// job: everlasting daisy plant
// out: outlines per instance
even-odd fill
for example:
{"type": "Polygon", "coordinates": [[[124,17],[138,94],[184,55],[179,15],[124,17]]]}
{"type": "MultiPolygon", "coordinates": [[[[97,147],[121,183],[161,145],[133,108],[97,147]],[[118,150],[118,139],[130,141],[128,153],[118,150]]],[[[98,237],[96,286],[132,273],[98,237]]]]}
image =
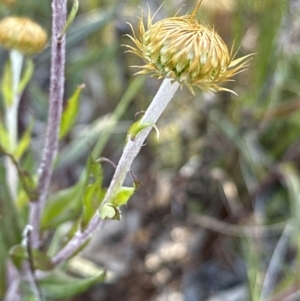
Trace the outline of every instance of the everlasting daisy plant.
{"type": "Polygon", "coordinates": [[[70,257],[74,252],[106,218],[114,218],[121,215],[117,213],[118,207],[125,204],[139,185],[135,178],[133,187],[123,187],[123,183],[126,176],[131,170],[132,163],[139,152],[146,138],[153,127],[158,131],[155,124],[179,87],[185,85],[193,92],[193,87],[197,86],[204,90],[211,92],[218,91],[225,91],[234,92],[217,84],[229,81],[236,73],[243,71],[251,55],[246,56],[236,59],[233,50],[229,51],[222,39],[214,30],[198,23],[195,17],[197,11],[201,3],[201,0],[191,15],[169,18],[153,23],[153,17],[148,14],[147,28],[146,29],[141,16],[138,26],[138,31],[137,35],[130,23],[134,36],[127,35],[134,42],[135,46],[124,45],[133,53],[144,59],[145,65],[139,66],[140,70],[138,74],[152,73],[153,76],[164,79],[158,91],[142,118],[133,125],[129,130],[122,155],[116,167],[114,175],[99,208],[84,231],[79,230],[66,246],[53,258],[53,264],[56,265],[70,257]]]}

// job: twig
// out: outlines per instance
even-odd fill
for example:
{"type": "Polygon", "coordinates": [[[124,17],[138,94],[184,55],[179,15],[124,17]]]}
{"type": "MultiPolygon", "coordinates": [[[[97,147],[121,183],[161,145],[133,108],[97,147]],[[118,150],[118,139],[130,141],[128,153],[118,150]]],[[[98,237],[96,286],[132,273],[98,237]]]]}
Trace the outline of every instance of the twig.
{"type": "Polygon", "coordinates": [[[49,109],[47,130],[45,144],[41,161],[38,172],[39,176],[38,187],[39,196],[37,201],[31,203],[29,224],[33,226],[32,239],[33,248],[39,245],[39,234],[41,214],[44,206],[52,174],[52,167],[54,159],[57,153],[58,146],[59,132],[63,104],[64,84],[65,56],[65,36],[60,36],[66,22],[66,0],[52,0],[52,30],[51,65],[49,109]]]}
{"type": "MultiPolygon", "coordinates": [[[[138,133],[138,134],[133,141],[129,140],[124,148],[122,155],[115,171],[115,173],[102,203],[103,204],[108,202],[112,199],[122,186],[125,178],[130,169],[132,163],[142,146],[151,129],[152,128],[148,127],[138,133]]],[[[159,89],[156,95],[139,123],[144,123],[155,124],[158,119],[172,98],[179,87],[179,83],[176,82],[172,83],[170,79],[165,79],[159,89]]],[[[101,219],[98,210],[86,229],[82,232],[79,230],[73,238],[69,242],[52,260],[53,264],[56,265],[71,257],[76,250],[88,239],[101,223],[101,219]]]]}

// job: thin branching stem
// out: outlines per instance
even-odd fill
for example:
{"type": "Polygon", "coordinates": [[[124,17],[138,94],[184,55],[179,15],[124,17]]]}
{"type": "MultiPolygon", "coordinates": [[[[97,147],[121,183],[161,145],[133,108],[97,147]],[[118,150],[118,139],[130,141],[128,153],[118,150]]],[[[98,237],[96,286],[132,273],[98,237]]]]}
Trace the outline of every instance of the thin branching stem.
{"type": "Polygon", "coordinates": [[[64,86],[65,54],[65,36],[60,36],[66,22],[66,4],[67,0],[52,0],[52,31],[51,62],[50,89],[49,106],[47,130],[45,144],[41,161],[38,172],[39,176],[38,185],[38,190],[39,196],[37,201],[31,203],[30,214],[30,219],[29,223],[33,226],[32,239],[33,248],[39,245],[39,227],[42,210],[43,210],[52,174],[53,162],[57,153],[61,118],[63,104],[64,86]]]}
{"type": "MultiPolygon", "coordinates": [[[[108,202],[112,199],[122,186],[125,178],[131,167],[133,161],[140,150],[146,138],[151,130],[151,126],[139,132],[134,141],[129,140],[124,148],[123,152],[116,169],[114,175],[102,204],[108,202]]],[[[158,119],[176,92],[180,85],[176,82],[172,83],[170,79],[165,79],[162,84],[153,100],[144,115],[140,122],[147,124],[155,124],[158,119]]],[[[98,211],[97,211],[86,229],[82,233],[80,229],[63,249],[59,251],[52,261],[54,265],[57,265],[71,257],[78,248],[86,241],[102,222],[98,211]]]]}

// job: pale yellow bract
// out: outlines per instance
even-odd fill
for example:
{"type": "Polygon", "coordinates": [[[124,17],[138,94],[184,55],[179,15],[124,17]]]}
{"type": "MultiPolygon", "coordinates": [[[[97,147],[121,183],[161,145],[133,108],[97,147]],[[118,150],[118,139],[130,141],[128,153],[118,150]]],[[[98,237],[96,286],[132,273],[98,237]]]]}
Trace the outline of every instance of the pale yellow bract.
{"type": "Polygon", "coordinates": [[[146,64],[142,66],[133,66],[142,69],[137,74],[152,73],[153,76],[160,78],[170,78],[189,88],[193,93],[193,86],[197,86],[203,90],[212,92],[215,91],[228,91],[234,93],[233,91],[217,85],[228,81],[237,73],[243,71],[252,54],[236,59],[232,48],[230,52],[221,37],[212,29],[199,23],[195,18],[196,13],[201,3],[201,0],[191,15],[178,16],[164,19],[153,24],[153,17],[148,13],[147,27],[146,29],[143,20],[143,16],[139,19],[137,35],[130,23],[133,35],[126,35],[134,42],[135,47],[124,45],[133,53],[143,58],[146,64]]]}

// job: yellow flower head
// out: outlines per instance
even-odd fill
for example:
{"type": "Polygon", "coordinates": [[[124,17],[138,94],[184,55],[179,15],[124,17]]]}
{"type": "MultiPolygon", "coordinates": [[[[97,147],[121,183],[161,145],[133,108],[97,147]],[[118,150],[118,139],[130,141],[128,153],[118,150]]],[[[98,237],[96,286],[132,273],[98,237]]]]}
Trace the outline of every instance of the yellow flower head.
{"type": "Polygon", "coordinates": [[[8,49],[15,49],[26,55],[31,55],[39,52],[43,50],[46,44],[47,40],[47,35],[43,28],[39,25],[31,20],[27,18],[15,17],[7,17],[0,21],[0,45],[8,49]]]}
{"type": "Polygon", "coordinates": [[[206,91],[225,91],[234,92],[228,89],[218,86],[218,84],[229,81],[231,77],[243,70],[251,55],[246,56],[236,59],[232,49],[229,54],[227,46],[218,34],[214,30],[199,23],[195,18],[196,13],[201,3],[201,0],[191,15],[186,15],[179,17],[166,18],[153,24],[153,18],[148,13],[148,20],[146,30],[143,22],[143,18],[141,17],[138,24],[138,34],[136,35],[131,24],[130,25],[134,36],[126,35],[134,42],[135,47],[124,45],[130,49],[129,51],[143,58],[146,64],[142,66],[134,66],[141,69],[137,74],[153,73],[153,76],[160,78],[170,78],[186,86],[193,92],[192,86],[197,86],[206,91]]]}

